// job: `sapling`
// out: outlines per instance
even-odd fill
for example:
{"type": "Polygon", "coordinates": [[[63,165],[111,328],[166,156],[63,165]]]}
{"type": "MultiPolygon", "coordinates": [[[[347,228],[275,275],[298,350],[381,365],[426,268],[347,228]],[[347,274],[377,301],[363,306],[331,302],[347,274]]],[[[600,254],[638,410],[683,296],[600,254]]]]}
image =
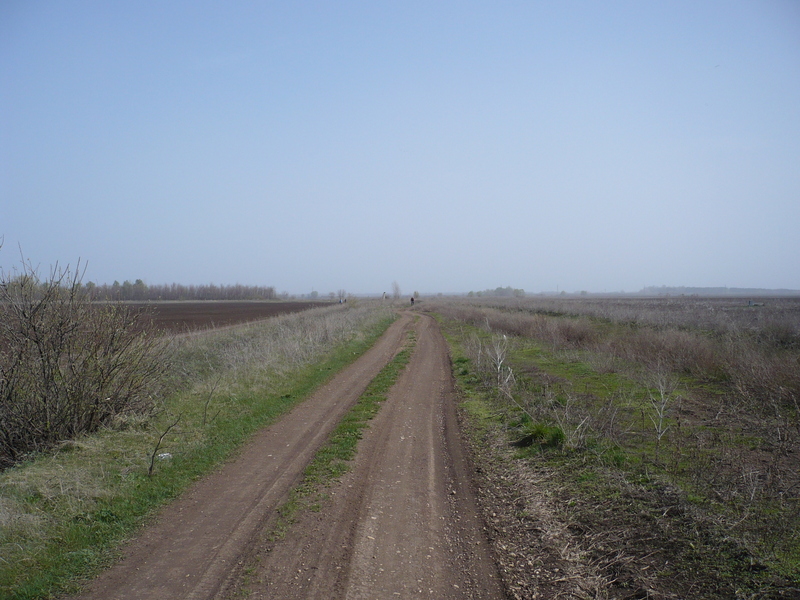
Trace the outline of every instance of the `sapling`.
{"type": "Polygon", "coordinates": [[[156,457],[162,443],[167,434],[178,424],[182,417],[182,414],[177,417],[175,421],[169,425],[167,427],[160,436],[158,441],[155,446],[151,455],[151,458],[148,470],[148,477],[152,477],[154,470],[154,466],[156,457]]]}
{"type": "Polygon", "coordinates": [[[667,422],[670,403],[675,384],[672,380],[663,370],[659,370],[654,377],[656,390],[656,394],[651,390],[648,391],[651,406],[654,411],[648,416],[653,424],[656,436],[655,457],[657,463],[659,460],[661,440],[670,428],[670,426],[667,422]]]}

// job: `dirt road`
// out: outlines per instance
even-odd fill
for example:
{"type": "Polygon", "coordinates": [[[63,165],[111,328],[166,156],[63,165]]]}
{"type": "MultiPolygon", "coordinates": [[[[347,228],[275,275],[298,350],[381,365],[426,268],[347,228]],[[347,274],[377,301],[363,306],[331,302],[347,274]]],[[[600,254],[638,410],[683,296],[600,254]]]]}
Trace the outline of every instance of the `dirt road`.
{"type": "Polygon", "coordinates": [[[505,598],[476,507],[468,467],[461,450],[445,343],[433,319],[404,314],[366,355],[276,424],[257,435],[238,458],[198,484],[169,508],[127,551],[125,559],[94,583],[84,600],[136,598],[205,599],[232,597],[248,592],[255,598],[335,598],[358,599],[401,598],[505,598]],[[262,540],[279,507],[317,449],[376,374],[401,347],[407,330],[414,327],[418,341],[412,359],[362,441],[352,471],[334,486],[319,512],[305,513],[280,542],[267,544],[262,540]]]}

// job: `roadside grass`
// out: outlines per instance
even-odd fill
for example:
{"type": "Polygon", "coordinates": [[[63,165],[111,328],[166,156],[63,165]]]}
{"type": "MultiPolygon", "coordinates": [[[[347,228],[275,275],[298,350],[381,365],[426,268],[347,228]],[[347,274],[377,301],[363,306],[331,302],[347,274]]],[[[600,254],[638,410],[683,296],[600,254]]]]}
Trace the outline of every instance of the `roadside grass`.
{"type": "Polygon", "coordinates": [[[671,370],[652,360],[652,354],[629,352],[602,353],[604,345],[620,344],[630,327],[599,318],[597,330],[591,331],[592,318],[537,314],[535,327],[524,323],[517,315],[500,314],[496,307],[482,316],[473,311],[467,321],[442,309],[439,318],[453,353],[453,371],[465,400],[462,404],[479,436],[498,430],[505,440],[505,459],[522,462],[529,473],[543,474],[532,494],[540,494],[568,529],[581,533],[572,541],[580,546],[584,562],[613,589],[714,598],[777,597],[800,586],[798,499],[792,493],[791,468],[791,441],[786,442],[789,454],[774,449],[777,440],[765,439],[766,429],[750,426],[757,418],[730,400],[731,390],[724,380],[707,380],[685,370],[671,370]],[[521,335],[501,335],[494,326],[495,321],[520,327],[521,335]],[[556,340],[552,332],[572,332],[556,340]],[[531,331],[549,333],[543,337],[531,336],[531,331]],[[575,343],[576,336],[592,343],[575,343]]]}
{"type": "Polygon", "coordinates": [[[356,308],[324,308],[276,318],[260,323],[180,339],[174,351],[178,368],[174,393],[159,402],[159,412],[149,417],[131,417],[112,429],[63,443],[53,454],[33,456],[26,462],[0,473],[0,597],[12,599],[36,599],[77,592],[82,582],[113,562],[119,555],[119,544],[133,535],[161,505],[180,494],[191,483],[234,454],[255,431],[271,423],[372,346],[395,318],[388,310],[363,306],[356,308]]]}

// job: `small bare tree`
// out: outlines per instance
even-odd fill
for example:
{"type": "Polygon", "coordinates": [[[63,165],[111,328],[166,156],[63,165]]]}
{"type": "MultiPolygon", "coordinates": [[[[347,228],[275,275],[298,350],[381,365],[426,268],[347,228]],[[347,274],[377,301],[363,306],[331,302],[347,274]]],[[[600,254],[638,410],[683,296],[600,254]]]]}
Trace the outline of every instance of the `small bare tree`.
{"type": "Polygon", "coordinates": [[[508,341],[506,335],[494,335],[491,342],[486,348],[487,355],[495,373],[498,386],[500,385],[503,378],[504,365],[508,349],[508,341]]]}
{"type": "Polygon", "coordinates": [[[670,375],[666,369],[659,366],[656,372],[653,376],[652,384],[654,389],[650,389],[648,393],[652,410],[649,417],[653,425],[656,437],[655,454],[655,459],[657,463],[659,459],[661,440],[670,428],[668,421],[670,409],[670,405],[676,385],[676,381],[670,375]]]}

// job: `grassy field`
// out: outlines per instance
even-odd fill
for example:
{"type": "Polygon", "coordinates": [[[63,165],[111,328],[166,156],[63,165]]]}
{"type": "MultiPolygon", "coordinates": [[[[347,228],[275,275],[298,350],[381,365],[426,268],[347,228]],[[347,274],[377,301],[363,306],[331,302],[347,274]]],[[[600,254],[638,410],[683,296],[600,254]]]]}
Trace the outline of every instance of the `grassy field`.
{"type": "MultiPolygon", "coordinates": [[[[762,306],[749,306],[746,300],[671,299],[655,300],[581,300],[535,299],[500,301],[483,298],[478,301],[450,302],[435,305],[454,350],[454,370],[485,446],[493,434],[502,438],[500,453],[513,462],[517,480],[536,482],[515,491],[519,498],[533,498],[570,535],[583,581],[595,581],[597,597],[615,597],[612,592],[643,593],[648,597],[757,598],[794,597],[800,584],[800,368],[800,301],[767,299],[762,306]]],[[[525,510],[510,524],[523,530],[544,526],[525,510]]]]}
{"type": "Polygon", "coordinates": [[[0,595],[4,598],[45,598],[75,589],[76,583],[114,560],[119,543],[133,534],[157,507],[179,495],[189,484],[236,451],[253,432],[275,420],[331,376],[364,352],[394,319],[391,313],[375,304],[355,303],[316,309],[223,330],[176,338],[171,349],[173,392],[158,401],[158,410],[152,417],[129,417],[98,433],[63,443],[51,454],[30,456],[27,461],[0,473],[0,595]]]}

